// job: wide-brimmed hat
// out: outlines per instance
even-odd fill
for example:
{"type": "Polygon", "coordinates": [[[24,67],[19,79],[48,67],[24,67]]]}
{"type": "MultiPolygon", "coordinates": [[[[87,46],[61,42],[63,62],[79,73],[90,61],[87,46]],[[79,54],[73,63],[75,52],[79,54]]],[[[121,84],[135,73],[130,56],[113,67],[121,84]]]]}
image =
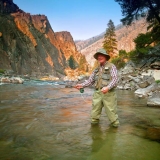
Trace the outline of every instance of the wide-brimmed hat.
{"type": "Polygon", "coordinates": [[[107,53],[105,49],[100,49],[98,50],[97,51],[94,55],[94,58],[97,59],[98,58],[98,54],[102,54],[106,56],[108,61],[110,59],[110,55],[107,53]]]}

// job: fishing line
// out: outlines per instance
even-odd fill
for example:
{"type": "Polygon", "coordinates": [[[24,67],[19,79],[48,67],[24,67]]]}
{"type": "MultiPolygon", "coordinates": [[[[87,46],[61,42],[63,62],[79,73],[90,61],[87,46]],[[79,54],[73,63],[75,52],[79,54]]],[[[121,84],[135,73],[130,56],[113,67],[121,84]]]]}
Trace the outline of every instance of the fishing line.
{"type": "Polygon", "coordinates": [[[87,102],[84,97],[83,94],[84,93],[80,93],[82,98],[84,102],[87,102]]]}

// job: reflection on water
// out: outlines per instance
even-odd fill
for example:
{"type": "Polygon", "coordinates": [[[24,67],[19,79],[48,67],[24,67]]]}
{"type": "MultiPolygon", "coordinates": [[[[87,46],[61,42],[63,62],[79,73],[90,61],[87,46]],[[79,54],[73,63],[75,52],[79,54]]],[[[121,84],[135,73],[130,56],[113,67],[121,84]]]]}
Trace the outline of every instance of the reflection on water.
{"type": "Polygon", "coordinates": [[[160,109],[156,108],[150,108],[146,106],[146,100],[137,98],[134,95],[131,91],[118,91],[118,111],[121,125],[118,129],[110,127],[109,122],[103,110],[99,125],[90,125],[90,116],[91,104],[93,89],[85,89],[84,95],[85,102],[77,90],[69,88],[64,88],[63,83],[60,85],[54,85],[54,83],[46,82],[38,82],[32,81],[24,84],[14,85],[0,85],[0,160],[120,160],[156,160],[160,159],[160,109]]]}

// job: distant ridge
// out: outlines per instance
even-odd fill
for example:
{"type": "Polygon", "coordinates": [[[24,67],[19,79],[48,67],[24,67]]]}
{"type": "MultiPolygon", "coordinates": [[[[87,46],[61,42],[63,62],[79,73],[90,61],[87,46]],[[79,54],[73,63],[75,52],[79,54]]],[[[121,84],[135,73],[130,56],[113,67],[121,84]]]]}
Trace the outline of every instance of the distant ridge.
{"type": "MultiPolygon", "coordinates": [[[[133,41],[138,35],[138,34],[142,33],[146,33],[147,32],[147,28],[148,24],[147,24],[145,19],[141,18],[142,19],[136,20],[129,26],[124,26],[121,24],[116,26],[116,30],[117,46],[118,50],[125,50],[128,52],[134,49],[135,47],[135,45],[133,41]]],[[[84,55],[85,55],[88,62],[91,66],[93,66],[95,59],[94,61],[93,55],[96,51],[98,49],[102,47],[103,46],[104,36],[105,32],[102,33],[96,36],[83,41],[75,41],[75,43],[79,52],[80,52],[84,55]]]]}

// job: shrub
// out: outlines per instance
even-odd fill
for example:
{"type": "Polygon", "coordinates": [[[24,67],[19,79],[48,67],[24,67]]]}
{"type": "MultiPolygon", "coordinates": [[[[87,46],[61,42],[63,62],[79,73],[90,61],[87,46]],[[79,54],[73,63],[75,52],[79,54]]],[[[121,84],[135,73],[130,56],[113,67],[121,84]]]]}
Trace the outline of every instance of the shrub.
{"type": "Polygon", "coordinates": [[[5,72],[5,70],[1,69],[0,70],[0,74],[4,74],[5,72]]]}
{"type": "Polygon", "coordinates": [[[160,80],[156,80],[156,83],[160,84],[160,80]]]}

